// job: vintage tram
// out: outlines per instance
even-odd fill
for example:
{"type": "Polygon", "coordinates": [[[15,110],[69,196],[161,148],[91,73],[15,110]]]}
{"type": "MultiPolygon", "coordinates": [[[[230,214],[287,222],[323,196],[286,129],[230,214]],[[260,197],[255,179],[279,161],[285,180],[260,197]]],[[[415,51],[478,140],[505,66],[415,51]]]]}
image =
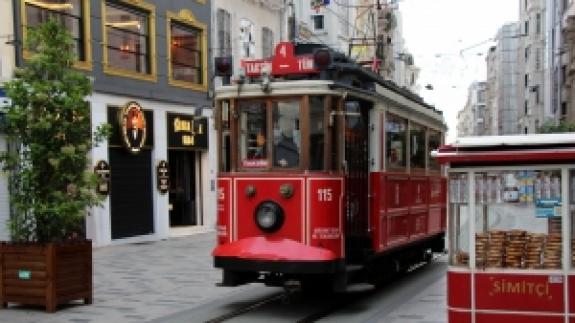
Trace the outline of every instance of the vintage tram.
{"type": "MultiPolygon", "coordinates": [[[[218,158],[217,245],[212,252],[215,266],[223,270],[223,286],[232,286],[256,281],[276,286],[295,280],[303,287],[342,290],[350,283],[362,281],[376,284],[417,262],[429,260],[432,251],[443,251],[446,222],[446,183],[439,164],[430,158],[430,152],[442,144],[446,128],[441,112],[424,102],[420,97],[381,78],[376,73],[321,45],[279,43],[272,58],[241,62],[245,75],[215,90],[215,121],[218,137],[218,158]]],[[[223,65],[215,67],[224,77],[231,66],[223,61],[223,65]]]]}

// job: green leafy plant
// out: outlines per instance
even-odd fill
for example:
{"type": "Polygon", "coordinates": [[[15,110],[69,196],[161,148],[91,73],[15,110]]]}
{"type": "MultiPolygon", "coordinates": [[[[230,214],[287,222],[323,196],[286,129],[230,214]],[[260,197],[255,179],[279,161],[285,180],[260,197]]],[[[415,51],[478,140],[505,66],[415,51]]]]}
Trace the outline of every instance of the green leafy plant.
{"type": "Polygon", "coordinates": [[[575,123],[572,122],[562,121],[557,125],[552,121],[549,121],[545,123],[538,129],[538,133],[558,133],[571,132],[575,132],[575,123]]]}
{"type": "Polygon", "coordinates": [[[90,78],[72,68],[75,58],[73,40],[66,28],[56,21],[50,20],[28,32],[26,48],[30,56],[23,68],[16,70],[14,78],[4,84],[8,96],[13,102],[6,112],[6,123],[3,127],[11,147],[0,156],[4,169],[9,172],[10,179],[11,217],[9,226],[13,240],[17,242],[50,242],[84,238],[83,223],[89,207],[99,204],[102,199],[95,193],[96,177],[90,169],[89,153],[92,147],[106,138],[110,133],[109,125],[103,123],[92,134],[89,103],[85,99],[92,91],[90,78]]]}

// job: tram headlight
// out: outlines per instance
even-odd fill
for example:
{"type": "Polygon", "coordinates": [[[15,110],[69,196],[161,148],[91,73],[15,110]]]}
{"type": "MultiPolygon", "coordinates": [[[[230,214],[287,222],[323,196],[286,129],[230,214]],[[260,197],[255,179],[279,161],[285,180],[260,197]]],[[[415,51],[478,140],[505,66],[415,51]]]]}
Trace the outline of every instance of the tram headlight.
{"type": "Polygon", "coordinates": [[[277,231],[283,225],[284,219],[284,213],[282,207],[278,204],[272,201],[264,201],[257,206],[255,213],[255,222],[259,229],[265,232],[270,233],[277,231]]]}

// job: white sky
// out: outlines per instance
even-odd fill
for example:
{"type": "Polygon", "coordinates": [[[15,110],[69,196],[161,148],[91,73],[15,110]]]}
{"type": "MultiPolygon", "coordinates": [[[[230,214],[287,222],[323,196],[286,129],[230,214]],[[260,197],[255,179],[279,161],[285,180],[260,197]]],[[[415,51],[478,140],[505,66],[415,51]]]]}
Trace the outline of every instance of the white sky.
{"type": "Polygon", "coordinates": [[[475,80],[485,80],[486,72],[485,55],[489,46],[496,44],[488,40],[495,37],[498,29],[505,23],[517,21],[519,14],[519,0],[399,0],[399,8],[403,18],[403,33],[406,49],[415,56],[415,63],[421,70],[419,80],[422,89],[421,94],[426,101],[442,111],[449,128],[447,142],[451,142],[456,137],[456,113],[463,108],[466,102],[468,86],[475,80]],[[425,84],[433,84],[434,90],[430,91],[425,89],[425,84]]]}

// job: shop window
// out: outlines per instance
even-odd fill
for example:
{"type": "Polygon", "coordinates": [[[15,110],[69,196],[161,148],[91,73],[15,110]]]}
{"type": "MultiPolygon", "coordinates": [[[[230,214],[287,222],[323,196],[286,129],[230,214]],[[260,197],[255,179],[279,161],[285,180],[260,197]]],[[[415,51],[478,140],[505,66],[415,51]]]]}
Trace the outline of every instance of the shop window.
{"type": "Polygon", "coordinates": [[[406,152],[407,120],[390,114],[388,114],[385,122],[386,136],[386,160],[388,169],[404,169],[406,166],[406,152]]]}
{"type": "Polygon", "coordinates": [[[153,7],[148,5],[144,6],[143,2],[140,2],[137,7],[129,5],[116,1],[106,1],[103,14],[104,22],[104,71],[107,73],[124,76],[155,80],[155,65],[153,60],[154,54],[154,32],[153,7]]]}
{"type": "Polygon", "coordinates": [[[409,133],[410,143],[410,167],[413,169],[425,169],[426,157],[425,127],[412,122],[410,125],[409,133]]]}
{"type": "Polygon", "coordinates": [[[78,67],[85,67],[89,68],[91,58],[89,38],[86,26],[89,22],[89,2],[85,0],[24,0],[22,2],[24,14],[23,15],[23,22],[24,38],[26,38],[27,31],[44,23],[51,19],[59,22],[69,30],[73,39],[73,46],[78,62],[78,67]]]}
{"type": "Polygon", "coordinates": [[[267,157],[267,111],[265,102],[255,101],[242,101],[239,105],[239,152],[241,167],[252,169],[264,169],[269,167],[267,157]]]}
{"type": "Polygon", "coordinates": [[[205,42],[205,35],[206,25],[196,22],[190,11],[185,11],[186,14],[181,13],[179,17],[168,12],[168,17],[170,21],[170,27],[168,32],[169,44],[169,82],[173,85],[186,87],[198,90],[207,90],[207,76],[204,71],[206,71],[207,60],[206,56],[207,48],[205,42]]]}
{"type": "Polygon", "coordinates": [[[300,161],[300,154],[301,146],[299,126],[299,101],[280,101],[273,104],[273,129],[274,149],[273,154],[275,167],[290,168],[294,168],[299,167],[300,161]]]}
{"type": "Polygon", "coordinates": [[[324,96],[311,96],[309,102],[310,100],[310,142],[309,149],[310,163],[309,170],[323,170],[324,168],[325,131],[325,122],[324,115],[325,117],[324,96]]]}
{"type": "Polygon", "coordinates": [[[475,240],[476,268],[550,269],[561,269],[562,238],[561,225],[561,172],[557,170],[543,171],[537,170],[529,171],[499,171],[479,173],[475,174],[475,199],[476,235],[475,240]]]}
{"type": "Polygon", "coordinates": [[[449,201],[450,205],[449,209],[450,225],[449,239],[451,254],[450,264],[456,266],[469,267],[469,235],[470,225],[469,221],[468,188],[468,175],[465,173],[451,173],[449,176],[449,201]]]}

